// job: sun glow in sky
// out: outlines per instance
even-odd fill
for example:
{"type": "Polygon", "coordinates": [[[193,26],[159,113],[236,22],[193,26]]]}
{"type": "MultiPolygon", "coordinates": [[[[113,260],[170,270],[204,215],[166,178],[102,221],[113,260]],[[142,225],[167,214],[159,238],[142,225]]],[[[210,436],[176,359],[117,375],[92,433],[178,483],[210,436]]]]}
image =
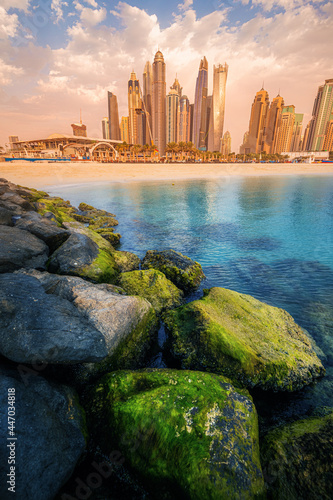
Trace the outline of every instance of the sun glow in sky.
{"type": "Polygon", "coordinates": [[[295,104],[297,113],[304,113],[303,128],[310,118],[318,86],[333,75],[333,2],[316,0],[240,0],[236,1],[202,0],[169,1],[141,0],[119,2],[95,0],[41,0],[0,0],[0,145],[4,147],[9,135],[18,135],[20,139],[38,139],[56,132],[71,134],[70,124],[79,119],[80,107],[89,137],[102,137],[101,120],[108,113],[106,96],[108,89],[117,95],[120,117],[127,115],[127,82],[133,69],[141,82],[144,65],[147,60],[153,61],[154,54],[159,47],[165,58],[167,74],[167,90],[173,84],[176,73],[186,95],[193,103],[196,78],[201,58],[206,55],[209,65],[209,92],[212,91],[213,64],[228,62],[229,68],[226,95],[225,129],[230,131],[232,138],[232,149],[237,152],[244,133],[248,128],[251,105],[256,92],[261,89],[263,82],[271,100],[280,92],[287,105],[295,104]]]}

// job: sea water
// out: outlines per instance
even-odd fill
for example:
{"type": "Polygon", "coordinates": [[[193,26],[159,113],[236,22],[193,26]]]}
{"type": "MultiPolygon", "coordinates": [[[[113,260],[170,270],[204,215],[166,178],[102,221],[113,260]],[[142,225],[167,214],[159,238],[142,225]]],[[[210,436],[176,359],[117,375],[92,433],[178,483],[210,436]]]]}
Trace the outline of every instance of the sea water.
{"type": "Polygon", "coordinates": [[[306,388],[291,395],[257,397],[260,412],[270,424],[320,411],[325,407],[333,407],[333,180],[333,176],[300,176],[228,177],[213,180],[110,183],[48,188],[48,193],[62,196],[76,206],[82,201],[115,214],[120,224],[115,230],[122,234],[120,250],[132,251],[142,258],[147,250],[172,248],[194,259],[202,265],[206,278],[192,299],[199,297],[205,287],[220,286],[249,294],[269,304],[286,309],[302,327],[310,333],[326,356],[323,362],[327,370],[326,377],[306,388]]]}

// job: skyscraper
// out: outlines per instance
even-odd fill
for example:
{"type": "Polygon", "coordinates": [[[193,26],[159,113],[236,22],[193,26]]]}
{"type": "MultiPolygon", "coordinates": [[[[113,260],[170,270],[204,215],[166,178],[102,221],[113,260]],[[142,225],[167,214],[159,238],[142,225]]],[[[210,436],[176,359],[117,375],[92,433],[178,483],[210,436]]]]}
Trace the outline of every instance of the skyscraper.
{"type": "Polygon", "coordinates": [[[181,87],[176,75],[176,77],[173,85],[169,88],[175,90],[180,98],[182,95],[182,87],[181,87]]]}
{"type": "Polygon", "coordinates": [[[326,128],[329,121],[333,119],[333,79],[325,80],[325,84],[319,87],[315,100],[313,110],[313,116],[310,123],[310,128],[307,146],[307,149],[311,151],[319,151],[323,150],[326,128]]]}
{"type": "Polygon", "coordinates": [[[205,135],[206,131],[201,129],[202,124],[206,122],[206,116],[202,116],[206,111],[206,101],[208,89],[208,62],[205,56],[200,62],[199,71],[198,76],[196,81],[195,96],[193,114],[193,135],[192,140],[195,146],[195,147],[199,147],[200,141],[200,130],[202,131],[201,136],[205,135]]]}
{"type": "Polygon", "coordinates": [[[143,76],[143,104],[144,102],[143,111],[144,111],[143,118],[143,144],[151,144],[152,128],[152,78],[152,67],[151,62],[147,61],[144,69],[143,76]]]}
{"type": "Polygon", "coordinates": [[[301,151],[301,137],[303,122],[303,114],[295,113],[295,117],[292,135],[290,147],[290,152],[294,152],[301,151]]]}
{"type": "Polygon", "coordinates": [[[224,135],[223,134],[222,144],[222,148],[221,152],[224,156],[228,156],[231,152],[231,135],[229,131],[226,131],[224,135]]]}
{"type": "Polygon", "coordinates": [[[295,121],[295,105],[285,106],[282,110],[280,126],[279,126],[274,144],[274,148],[273,152],[281,154],[283,152],[287,152],[291,151],[291,144],[294,127],[295,121]]]}
{"type": "Polygon", "coordinates": [[[213,151],[222,151],[222,144],[223,132],[225,109],[225,101],[226,83],[228,72],[228,66],[226,62],[224,65],[219,64],[219,65],[213,67],[213,88],[212,111],[213,140],[213,151]]]}
{"type": "Polygon", "coordinates": [[[120,140],[119,117],[118,110],[117,97],[113,93],[108,91],[108,109],[109,131],[109,139],[118,140],[120,140]]]}
{"type": "Polygon", "coordinates": [[[177,122],[177,142],[190,142],[190,123],[191,119],[190,106],[189,100],[186,95],[182,95],[179,101],[178,107],[177,122]]]}
{"type": "Polygon", "coordinates": [[[140,93],[139,82],[137,79],[134,70],[131,74],[130,80],[128,82],[128,104],[129,120],[128,124],[129,134],[129,144],[143,144],[143,127],[142,104],[140,93]]]}
{"type": "Polygon", "coordinates": [[[155,55],[153,66],[152,98],[152,118],[153,140],[160,154],[163,155],[165,151],[166,141],[166,72],[163,54],[158,50],[155,55]]]}
{"type": "Polygon", "coordinates": [[[103,139],[110,139],[109,134],[109,121],[107,117],[104,117],[102,120],[102,135],[103,139]]]}
{"type": "Polygon", "coordinates": [[[121,141],[128,143],[129,143],[129,118],[127,117],[123,117],[121,118],[120,129],[121,137],[121,141]]]}
{"type": "Polygon", "coordinates": [[[244,143],[244,153],[259,153],[263,151],[263,143],[265,128],[266,119],[269,106],[269,97],[267,91],[262,88],[261,90],[257,92],[254,100],[252,105],[249,126],[249,132],[246,145],[244,143]]]}
{"type": "Polygon", "coordinates": [[[166,144],[173,142],[177,142],[177,116],[178,108],[179,96],[176,90],[170,89],[169,93],[166,97],[166,144]]]}
{"type": "Polygon", "coordinates": [[[327,123],[323,148],[324,151],[333,151],[333,119],[327,123]]]}
{"type": "Polygon", "coordinates": [[[263,149],[268,154],[273,152],[273,146],[276,135],[280,124],[282,111],[284,104],[284,99],[278,94],[273,100],[269,108],[266,120],[263,149]]]}

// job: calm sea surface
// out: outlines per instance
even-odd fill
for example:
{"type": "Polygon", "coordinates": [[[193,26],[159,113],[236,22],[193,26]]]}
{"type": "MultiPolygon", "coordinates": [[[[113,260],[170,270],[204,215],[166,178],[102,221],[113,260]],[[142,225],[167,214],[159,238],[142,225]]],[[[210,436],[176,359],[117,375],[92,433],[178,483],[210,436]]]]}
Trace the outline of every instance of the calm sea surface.
{"type": "Polygon", "coordinates": [[[121,250],[131,251],[143,258],[147,250],[172,248],[200,262],[207,277],[197,294],[204,288],[219,286],[250,294],[267,303],[286,309],[300,325],[309,331],[325,354],[326,377],[317,383],[295,394],[257,400],[260,411],[273,425],[276,420],[312,413],[318,407],[333,406],[333,180],[333,176],[308,177],[294,176],[274,176],[268,177],[237,177],[203,181],[173,181],[100,184],[47,188],[48,193],[62,196],[76,206],[82,201],[116,214],[119,224],[117,229],[122,235],[121,250]]]}

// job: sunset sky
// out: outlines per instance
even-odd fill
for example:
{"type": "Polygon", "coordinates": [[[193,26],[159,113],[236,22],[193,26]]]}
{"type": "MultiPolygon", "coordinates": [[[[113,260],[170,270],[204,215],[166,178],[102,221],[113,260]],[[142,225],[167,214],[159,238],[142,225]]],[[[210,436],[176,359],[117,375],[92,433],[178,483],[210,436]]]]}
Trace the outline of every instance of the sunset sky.
{"type": "Polygon", "coordinates": [[[89,137],[101,137],[101,120],[107,113],[106,93],[109,89],[117,95],[120,117],[127,114],[127,82],[133,69],[141,82],[145,61],[152,60],[159,47],[166,61],[167,91],[177,75],[185,93],[193,103],[195,85],[200,59],[205,55],[209,64],[209,94],[212,89],[213,64],[228,62],[229,68],[226,95],[225,131],[229,130],[232,137],[232,150],[237,152],[244,133],[248,127],[251,105],[256,92],[261,89],[263,82],[271,100],[279,93],[288,105],[295,104],[297,113],[304,113],[303,128],[310,118],[314,99],[319,85],[329,78],[333,78],[333,1],[281,0],[240,0],[236,1],[202,0],[169,1],[139,0],[116,2],[96,0],[53,1],[17,0],[0,0],[0,146],[4,146],[10,135],[18,135],[20,139],[42,138],[56,132],[72,134],[70,123],[79,120],[80,108],[89,137]]]}

